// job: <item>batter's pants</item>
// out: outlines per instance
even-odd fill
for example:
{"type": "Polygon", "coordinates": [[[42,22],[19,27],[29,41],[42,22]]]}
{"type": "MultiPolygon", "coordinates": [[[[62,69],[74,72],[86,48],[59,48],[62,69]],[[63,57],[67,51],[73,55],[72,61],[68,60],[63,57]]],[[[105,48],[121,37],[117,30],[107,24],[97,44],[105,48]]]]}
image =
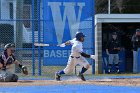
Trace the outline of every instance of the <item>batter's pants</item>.
{"type": "Polygon", "coordinates": [[[71,72],[76,68],[74,67],[78,64],[81,66],[86,68],[87,65],[89,65],[88,61],[83,57],[82,56],[78,57],[69,56],[69,57],[66,68],[64,69],[64,73],[67,74],[70,72],[71,72]]]}

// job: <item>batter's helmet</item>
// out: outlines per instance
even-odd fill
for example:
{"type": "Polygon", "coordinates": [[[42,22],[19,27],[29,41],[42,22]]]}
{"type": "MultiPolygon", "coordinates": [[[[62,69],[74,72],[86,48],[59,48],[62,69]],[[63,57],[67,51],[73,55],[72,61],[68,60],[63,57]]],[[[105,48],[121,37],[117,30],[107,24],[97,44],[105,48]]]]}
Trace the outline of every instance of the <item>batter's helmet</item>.
{"type": "Polygon", "coordinates": [[[9,48],[14,48],[15,46],[15,44],[9,43],[4,46],[4,50],[7,50],[9,48]]]}
{"type": "Polygon", "coordinates": [[[85,36],[82,32],[77,32],[75,38],[76,36],[76,39],[80,41],[81,36],[82,37],[86,37],[85,36]]]}

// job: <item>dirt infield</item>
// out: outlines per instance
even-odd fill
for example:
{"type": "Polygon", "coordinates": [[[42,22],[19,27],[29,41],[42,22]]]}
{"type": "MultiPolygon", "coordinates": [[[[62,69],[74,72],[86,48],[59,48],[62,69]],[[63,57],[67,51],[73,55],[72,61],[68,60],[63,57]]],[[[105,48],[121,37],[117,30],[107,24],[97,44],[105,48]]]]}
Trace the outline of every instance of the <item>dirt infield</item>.
{"type": "Polygon", "coordinates": [[[116,86],[140,86],[140,79],[138,78],[134,78],[136,79],[98,79],[92,80],[82,81],[78,79],[71,80],[73,79],[61,81],[49,80],[21,80],[17,82],[0,82],[0,86],[15,86],[13,87],[18,86],[43,86],[54,85],[58,85],[73,84],[88,84],[101,85],[116,86]]]}

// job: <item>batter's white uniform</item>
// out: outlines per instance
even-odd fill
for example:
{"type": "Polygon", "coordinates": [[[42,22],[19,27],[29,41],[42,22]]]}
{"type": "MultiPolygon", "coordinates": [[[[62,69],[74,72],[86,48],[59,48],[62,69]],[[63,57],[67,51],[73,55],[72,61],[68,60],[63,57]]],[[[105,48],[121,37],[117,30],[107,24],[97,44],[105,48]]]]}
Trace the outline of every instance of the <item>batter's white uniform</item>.
{"type": "Polygon", "coordinates": [[[83,51],[83,46],[82,42],[81,42],[77,40],[76,39],[75,37],[72,41],[71,39],[70,42],[72,46],[71,50],[71,54],[70,54],[66,68],[64,70],[65,75],[66,74],[73,71],[76,65],[78,64],[83,67],[84,65],[85,69],[88,64],[89,64],[87,60],[83,57],[82,57],[80,53],[84,52],[83,51]]]}

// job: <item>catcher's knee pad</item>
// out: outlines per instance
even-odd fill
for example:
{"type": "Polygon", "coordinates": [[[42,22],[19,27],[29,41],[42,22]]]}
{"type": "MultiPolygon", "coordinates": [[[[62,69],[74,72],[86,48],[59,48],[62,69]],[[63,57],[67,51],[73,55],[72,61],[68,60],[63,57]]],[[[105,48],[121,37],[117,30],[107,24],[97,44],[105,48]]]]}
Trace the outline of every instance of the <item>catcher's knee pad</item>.
{"type": "Polygon", "coordinates": [[[17,82],[18,80],[18,76],[15,74],[9,74],[11,75],[6,75],[5,80],[4,78],[4,82],[17,82]]]}
{"type": "Polygon", "coordinates": [[[11,82],[17,82],[18,80],[18,76],[16,74],[12,74],[11,82]]]}

